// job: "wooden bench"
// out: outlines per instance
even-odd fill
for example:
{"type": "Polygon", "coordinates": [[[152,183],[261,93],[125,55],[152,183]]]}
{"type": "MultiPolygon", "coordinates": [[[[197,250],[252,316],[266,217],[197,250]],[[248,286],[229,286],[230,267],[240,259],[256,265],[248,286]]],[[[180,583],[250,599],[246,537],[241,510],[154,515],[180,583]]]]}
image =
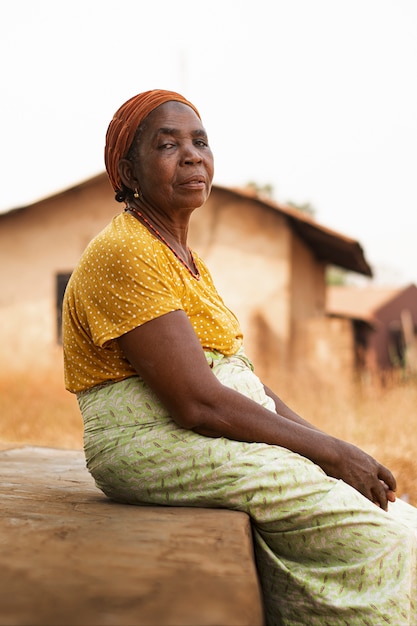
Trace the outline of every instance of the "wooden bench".
{"type": "Polygon", "coordinates": [[[85,467],[83,452],[31,447],[0,451],[0,492],[1,496],[0,533],[1,550],[0,555],[0,621],[3,626],[260,626],[263,622],[262,604],[254,559],[250,523],[246,514],[227,510],[160,507],[138,507],[113,503],[98,490],[85,467]]]}

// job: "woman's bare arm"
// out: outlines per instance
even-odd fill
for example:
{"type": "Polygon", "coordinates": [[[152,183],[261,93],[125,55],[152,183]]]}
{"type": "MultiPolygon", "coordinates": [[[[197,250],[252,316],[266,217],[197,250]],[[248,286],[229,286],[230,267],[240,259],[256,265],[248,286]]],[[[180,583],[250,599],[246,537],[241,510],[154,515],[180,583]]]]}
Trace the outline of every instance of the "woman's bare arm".
{"type": "Polygon", "coordinates": [[[315,430],[319,430],[318,428],[304,419],[296,413],[289,407],[268,387],[264,384],[264,388],[266,395],[270,397],[274,402],[277,413],[290,420],[315,430]]]}
{"type": "Polygon", "coordinates": [[[119,338],[118,342],[124,354],[144,381],[151,387],[168,409],[173,419],[181,426],[207,436],[216,437],[224,436],[235,440],[267,443],[281,446],[305,456],[321,467],[328,475],[342,479],[386,510],[387,504],[387,491],[381,481],[395,491],[395,480],[390,471],[357,447],[321,432],[297,416],[278,399],[278,408],[282,407],[284,415],[267,409],[243,395],[221,384],[210,369],[198,339],[184,311],[175,311],[150,321],[119,338]]]}

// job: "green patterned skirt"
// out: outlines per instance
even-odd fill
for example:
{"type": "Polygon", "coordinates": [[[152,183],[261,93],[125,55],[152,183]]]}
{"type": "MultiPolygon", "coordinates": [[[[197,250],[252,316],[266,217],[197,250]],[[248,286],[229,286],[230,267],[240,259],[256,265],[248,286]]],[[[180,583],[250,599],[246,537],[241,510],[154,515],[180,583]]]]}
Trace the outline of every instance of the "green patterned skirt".
{"type": "MultiPolygon", "coordinates": [[[[385,513],[343,482],[329,477],[317,466],[306,458],[278,446],[206,437],[178,426],[152,391],[136,376],[120,382],[101,386],[79,394],[78,399],[85,426],[85,450],[88,468],[100,489],[109,497],[119,502],[141,505],[157,505],[224,508],[246,512],[251,517],[257,566],[263,593],[267,626],[282,624],[306,626],[341,625],[417,625],[417,510],[398,499],[385,513]]],[[[209,351],[206,356],[219,380],[274,411],[273,402],[266,395],[247,358],[241,353],[229,358],[209,351]]]]}

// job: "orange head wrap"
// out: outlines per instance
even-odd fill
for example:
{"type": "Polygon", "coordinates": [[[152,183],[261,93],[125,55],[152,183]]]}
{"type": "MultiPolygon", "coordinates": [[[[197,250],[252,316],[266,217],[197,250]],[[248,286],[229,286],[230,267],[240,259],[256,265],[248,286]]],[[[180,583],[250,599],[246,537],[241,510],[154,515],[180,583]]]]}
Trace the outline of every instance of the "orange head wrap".
{"type": "Polygon", "coordinates": [[[156,108],[162,104],[169,101],[177,101],[185,104],[192,108],[199,118],[201,119],[200,115],[196,107],[178,93],[170,91],[160,90],[153,90],[141,93],[131,98],[118,109],[109,125],[106,135],[105,156],[105,165],[111,183],[115,191],[121,190],[122,185],[118,170],[118,164],[120,159],[125,158],[133,140],[136,131],[141,122],[156,108]]]}

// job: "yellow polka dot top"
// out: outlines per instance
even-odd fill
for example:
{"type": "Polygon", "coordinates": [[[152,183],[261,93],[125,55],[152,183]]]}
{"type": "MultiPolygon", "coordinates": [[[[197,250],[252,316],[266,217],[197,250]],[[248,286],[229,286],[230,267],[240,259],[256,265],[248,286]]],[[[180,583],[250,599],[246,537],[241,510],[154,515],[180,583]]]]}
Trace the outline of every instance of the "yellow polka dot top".
{"type": "Polygon", "coordinates": [[[242,334],[237,319],[225,305],[214,285],[210,273],[201,259],[193,252],[194,258],[201,275],[200,280],[195,279],[169,248],[143,226],[134,216],[124,212],[115,217],[109,225],[88,245],[70,279],[65,292],[63,304],[63,338],[65,385],[69,391],[77,393],[102,383],[121,380],[137,373],[123,356],[116,339],[125,333],[149,321],[172,311],[184,310],[204,350],[217,350],[225,355],[235,354],[242,344],[242,334]]]}

